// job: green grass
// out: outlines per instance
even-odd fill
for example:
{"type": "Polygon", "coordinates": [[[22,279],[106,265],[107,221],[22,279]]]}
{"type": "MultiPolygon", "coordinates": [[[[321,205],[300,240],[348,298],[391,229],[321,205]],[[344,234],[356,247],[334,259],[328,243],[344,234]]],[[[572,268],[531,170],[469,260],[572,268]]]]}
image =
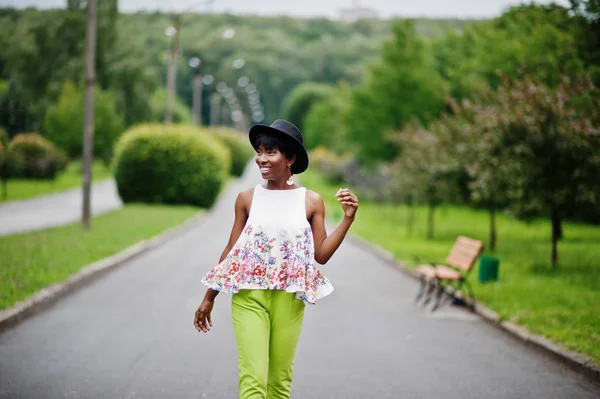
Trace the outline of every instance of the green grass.
{"type": "Polygon", "coordinates": [[[177,225],[196,214],[200,209],[189,206],[137,205],[127,205],[122,209],[94,218],[91,231],[84,231],[79,223],[37,232],[0,237],[0,309],[8,307],[47,286],[64,280],[84,266],[114,254],[144,239],[150,238],[170,227],[177,225]]]}
{"type": "MultiPolygon", "coordinates": [[[[60,174],[53,180],[17,179],[12,179],[8,181],[7,197],[5,199],[0,191],[0,203],[3,202],[21,199],[25,199],[57,192],[68,190],[82,185],[81,168],[81,161],[71,161],[64,172],[60,174]]],[[[93,165],[92,174],[93,181],[99,181],[111,177],[110,171],[104,163],[100,161],[96,161],[93,165]]]]}
{"type": "MultiPolygon", "coordinates": [[[[600,246],[600,227],[574,223],[563,223],[564,239],[558,243],[559,265],[555,270],[551,266],[550,222],[546,220],[536,220],[531,223],[522,222],[505,215],[497,215],[497,251],[493,253],[486,251],[483,255],[492,255],[500,259],[499,282],[484,284],[478,282],[476,268],[469,278],[473,286],[477,299],[496,311],[503,319],[513,321],[528,328],[533,333],[545,336],[572,350],[589,355],[596,364],[600,364],[600,246]]],[[[426,240],[426,208],[416,207],[413,234],[407,232],[407,207],[399,205],[378,204],[361,201],[356,220],[350,231],[392,252],[398,260],[410,267],[415,267],[415,255],[427,260],[444,260],[458,235],[464,235],[487,242],[489,233],[489,217],[486,211],[466,207],[444,206],[437,209],[435,217],[435,239],[426,240]]],[[[310,172],[302,174],[302,184],[323,195],[329,215],[338,218],[342,215],[333,195],[339,187],[327,184],[320,175],[310,172]]]]}

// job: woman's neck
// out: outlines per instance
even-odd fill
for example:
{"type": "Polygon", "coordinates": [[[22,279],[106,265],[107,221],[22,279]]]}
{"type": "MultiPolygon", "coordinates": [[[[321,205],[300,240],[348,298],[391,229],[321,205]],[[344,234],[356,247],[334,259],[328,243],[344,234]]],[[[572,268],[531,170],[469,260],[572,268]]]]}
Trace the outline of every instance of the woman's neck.
{"type": "Polygon", "coordinates": [[[267,180],[266,184],[262,185],[268,190],[285,190],[296,189],[300,187],[294,183],[293,185],[289,185],[287,184],[287,180],[267,180]]]}

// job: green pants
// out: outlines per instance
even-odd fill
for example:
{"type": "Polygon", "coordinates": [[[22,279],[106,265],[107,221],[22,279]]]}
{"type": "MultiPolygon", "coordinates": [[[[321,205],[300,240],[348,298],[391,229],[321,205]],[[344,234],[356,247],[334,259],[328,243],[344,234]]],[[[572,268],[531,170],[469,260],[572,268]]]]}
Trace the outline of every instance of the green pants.
{"type": "Polygon", "coordinates": [[[305,304],[300,300],[296,299],[294,294],[279,290],[242,290],[232,296],[232,317],[238,352],[239,379],[240,399],[288,399],[290,395],[294,355],[302,325],[305,304]]]}

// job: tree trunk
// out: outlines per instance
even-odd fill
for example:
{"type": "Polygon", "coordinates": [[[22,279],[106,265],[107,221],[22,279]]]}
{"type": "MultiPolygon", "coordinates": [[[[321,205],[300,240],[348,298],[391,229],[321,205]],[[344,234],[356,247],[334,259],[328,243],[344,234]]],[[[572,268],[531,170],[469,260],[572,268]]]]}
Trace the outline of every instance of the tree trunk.
{"type": "Polygon", "coordinates": [[[434,219],[435,205],[431,204],[429,204],[428,209],[428,217],[427,238],[429,239],[433,239],[434,237],[434,219]]]}
{"type": "Polygon", "coordinates": [[[86,42],[85,65],[86,83],[84,105],[83,160],[83,178],[82,224],[85,229],[91,229],[91,193],[93,150],[94,120],[94,96],[95,74],[96,36],[96,0],[89,0],[87,3],[87,27],[86,42]]]}
{"type": "Polygon", "coordinates": [[[496,240],[497,236],[496,231],[496,223],[495,212],[495,208],[491,207],[489,208],[490,216],[490,234],[489,243],[490,247],[489,249],[493,251],[496,249],[496,240]]]}
{"type": "Polygon", "coordinates": [[[551,254],[552,267],[555,268],[558,266],[558,262],[557,243],[559,239],[559,235],[561,234],[561,221],[560,216],[557,210],[553,209],[551,213],[552,233],[552,256],[551,254]]]}
{"type": "Polygon", "coordinates": [[[564,235],[562,225],[562,219],[558,218],[557,231],[557,238],[558,240],[562,240],[564,237],[564,235]]]}
{"type": "Polygon", "coordinates": [[[5,201],[7,198],[7,179],[2,179],[3,198],[5,201]]]}

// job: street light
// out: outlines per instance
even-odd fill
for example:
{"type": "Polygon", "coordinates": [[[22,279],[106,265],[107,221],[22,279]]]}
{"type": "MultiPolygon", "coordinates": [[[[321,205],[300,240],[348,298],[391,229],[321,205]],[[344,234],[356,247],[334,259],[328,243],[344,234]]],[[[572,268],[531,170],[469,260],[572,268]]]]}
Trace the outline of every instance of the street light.
{"type": "Polygon", "coordinates": [[[169,37],[173,37],[177,33],[177,29],[173,26],[170,26],[165,29],[165,35],[169,37]]]}
{"type": "Polygon", "coordinates": [[[209,86],[214,82],[214,78],[213,75],[209,74],[208,74],[204,76],[202,80],[205,85],[209,86]]]}
{"type": "Polygon", "coordinates": [[[233,68],[236,69],[240,69],[244,67],[245,65],[245,60],[241,58],[237,58],[239,59],[234,60],[233,64],[233,68]]]}
{"type": "Polygon", "coordinates": [[[230,27],[223,32],[222,37],[225,39],[231,39],[236,35],[236,31],[230,27]]]}
{"type": "Polygon", "coordinates": [[[207,6],[212,4],[215,0],[204,0],[202,1],[196,2],[189,6],[179,14],[175,14],[174,25],[170,26],[165,29],[165,34],[171,38],[170,51],[167,78],[167,96],[165,110],[165,115],[164,124],[169,125],[172,121],[172,110],[175,94],[176,72],[176,62],[179,49],[179,42],[182,23],[182,16],[186,13],[200,6],[207,6]]]}
{"type": "Polygon", "coordinates": [[[246,87],[249,83],[249,78],[245,76],[243,76],[239,78],[237,82],[239,87],[243,87],[242,88],[246,87]]]}
{"type": "Polygon", "coordinates": [[[172,106],[174,99],[174,94],[176,78],[176,62],[178,50],[181,21],[181,17],[177,16],[175,19],[175,26],[170,26],[165,29],[165,35],[171,38],[169,57],[168,61],[167,84],[167,95],[164,119],[164,124],[169,125],[172,121],[172,106]]]}
{"type": "Polygon", "coordinates": [[[201,111],[202,107],[202,87],[201,66],[201,62],[200,58],[196,57],[192,57],[187,64],[194,69],[193,84],[193,96],[192,117],[192,121],[194,125],[201,125],[202,123],[201,111]]]}
{"type": "Polygon", "coordinates": [[[251,83],[246,86],[245,89],[248,94],[252,94],[256,92],[256,85],[251,83]]]}
{"type": "Polygon", "coordinates": [[[223,92],[228,88],[226,83],[224,82],[219,82],[218,84],[217,82],[216,88],[219,93],[221,93],[223,92]]]}

